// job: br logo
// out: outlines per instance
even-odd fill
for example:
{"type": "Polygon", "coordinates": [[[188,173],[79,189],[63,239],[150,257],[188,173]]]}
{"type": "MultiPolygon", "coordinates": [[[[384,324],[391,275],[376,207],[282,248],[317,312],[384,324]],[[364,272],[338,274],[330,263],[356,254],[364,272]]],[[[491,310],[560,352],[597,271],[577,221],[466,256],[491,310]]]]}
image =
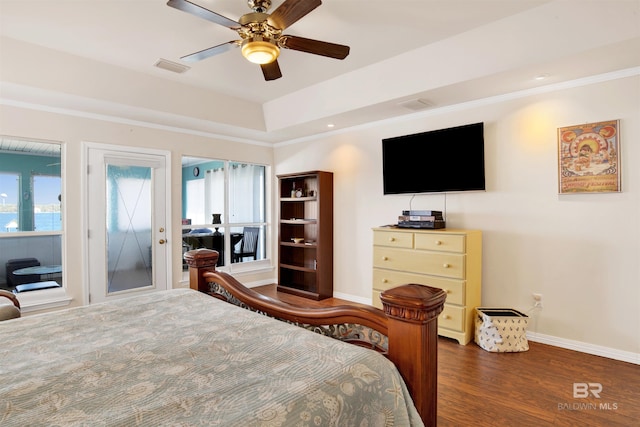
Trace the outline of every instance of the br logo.
{"type": "Polygon", "coordinates": [[[573,398],[587,398],[591,395],[596,398],[600,398],[600,394],[602,391],[603,387],[601,383],[573,383],[573,398]]]}

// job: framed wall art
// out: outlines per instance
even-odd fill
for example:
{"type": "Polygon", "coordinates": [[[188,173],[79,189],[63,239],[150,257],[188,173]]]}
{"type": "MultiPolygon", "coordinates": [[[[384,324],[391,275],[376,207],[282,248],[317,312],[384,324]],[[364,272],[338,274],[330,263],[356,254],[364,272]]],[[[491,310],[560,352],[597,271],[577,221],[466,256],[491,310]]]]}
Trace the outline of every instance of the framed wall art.
{"type": "Polygon", "coordinates": [[[621,192],[621,186],[619,126],[619,119],[600,122],[558,128],[559,194],[621,192]]]}

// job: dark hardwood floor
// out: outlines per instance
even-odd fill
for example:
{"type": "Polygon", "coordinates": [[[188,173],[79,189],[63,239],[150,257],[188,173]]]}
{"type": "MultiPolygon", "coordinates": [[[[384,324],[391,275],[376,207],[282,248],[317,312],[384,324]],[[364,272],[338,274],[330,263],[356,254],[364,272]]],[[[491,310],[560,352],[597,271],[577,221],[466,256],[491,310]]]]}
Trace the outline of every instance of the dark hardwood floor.
{"type": "MultiPolygon", "coordinates": [[[[518,353],[490,353],[471,343],[466,346],[459,345],[456,341],[441,337],[439,341],[438,410],[438,426],[529,426],[533,427],[556,426],[640,426],[640,366],[628,363],[533,342],[529,342],[530,351],[518,353]],[[577,385],[574,398],[574,383],[583,383],[577,385]]],[[[339,305],[346,302],[335,298],[318,301],[308,300],[291,295],[276,292],[275,286],[269,285],[253,289],[291,304],[311,307],[339,305]]]]}

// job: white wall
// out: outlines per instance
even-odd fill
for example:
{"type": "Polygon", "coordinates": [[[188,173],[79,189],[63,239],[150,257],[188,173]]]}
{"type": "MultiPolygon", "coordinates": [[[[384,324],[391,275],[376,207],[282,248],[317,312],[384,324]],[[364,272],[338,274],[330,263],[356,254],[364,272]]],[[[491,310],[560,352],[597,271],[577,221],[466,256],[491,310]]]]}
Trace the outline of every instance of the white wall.
{"type": "Polygon", "coordinates": [[[446,210],[448,227],[483,230],[483,305],[518,308],[528,313],[533,304],[532,292],[543,293],[543,310],[531,312],[530,331],[543,337],[608,349],[640,362],[640,178],[637,166],[640,160],[640,77],[634,76],[568,88],[548,88],[527,94],[485,100],[449,108],[418,113],[409,118],[376,123],[313,140],[278,145],[274,154],[277,174],[320,169],[334,172],[335,212],[334,288],[336,296],[370,299],[372,279],[372,227],[395,222],[400,211],[409,208],[410,196],[382,196],[381,139],[480,121],[485,123],[487,192],[415,196],[412,208],[446,210]],[[559,195],[557,181],[557,128],[612,119],[620,119],[623,193],[559,195]]]}

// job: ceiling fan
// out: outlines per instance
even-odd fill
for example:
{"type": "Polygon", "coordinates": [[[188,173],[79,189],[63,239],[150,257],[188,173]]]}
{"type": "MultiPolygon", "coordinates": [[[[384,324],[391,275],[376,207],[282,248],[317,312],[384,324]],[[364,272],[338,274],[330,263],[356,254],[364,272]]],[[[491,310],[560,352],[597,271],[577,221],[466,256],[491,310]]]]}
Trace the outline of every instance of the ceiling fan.
{"type": "Polygon", "coordinates": [[[241,39],[227,42],[180,58],[185,61],[190,62],[199,61],[224,52],[236,47],[241,47],[242,54],[249,61],[260,65],[266,81],[278,79],[282,76],[277,60],[281,48],[289,49],[343,60],[349,53],[350,47],[301,37],[281,34],[284,30],[316,8],[321,4],[321,0],[286,0],[271,14],[266,13],[271,5],[271,0],[247,0],[248,6],[254,11],[241,16],[237,22],[211,11],[188,0],[168,0],[167,5],[237,31],[241,39]]]}

